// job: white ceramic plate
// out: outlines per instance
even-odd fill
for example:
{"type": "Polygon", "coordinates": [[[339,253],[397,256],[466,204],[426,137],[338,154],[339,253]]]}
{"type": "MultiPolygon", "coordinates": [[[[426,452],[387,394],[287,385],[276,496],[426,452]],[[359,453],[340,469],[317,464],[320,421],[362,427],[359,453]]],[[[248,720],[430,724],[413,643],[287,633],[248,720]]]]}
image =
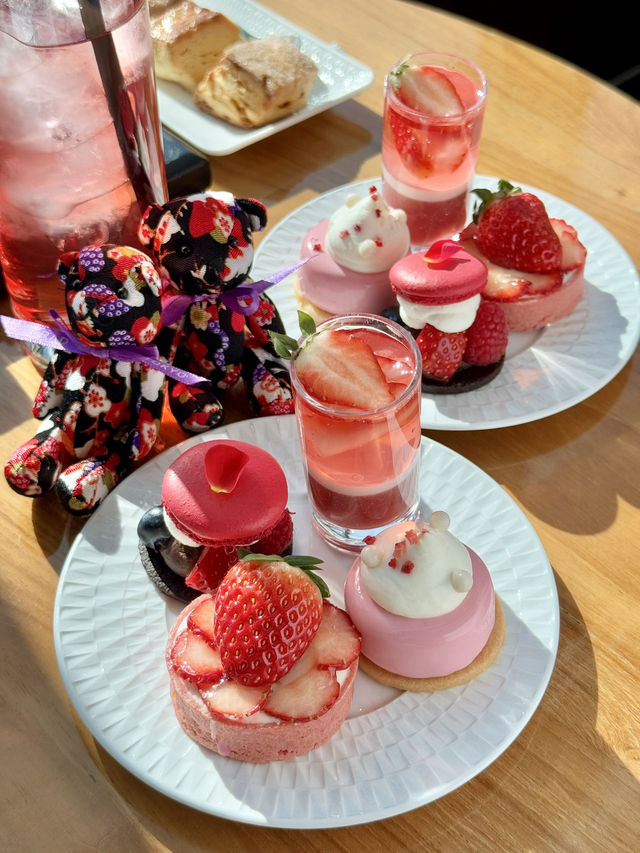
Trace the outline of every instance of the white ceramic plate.
{"type": "MultiPolygon", "coordinates": [[[[631,259],[611,234],[594,219],[577,208],[545,192],[520,184],[523,190],[534,192],[544,203],[550,216],[564,219],[575,227],[588,251],[584,298],[569,317],[536,332],[511,334],[503,369],[493,381],[478,390],[456,395],[423,395],[422,423],[423,429],[474,430],[511,426],[536,420],[562,411],[582,401],[606,385],[624,366],[634,352],[640,336],[640,279],[631,259]]],[[[339,187],[313,200],[290,214],[265,236],[257,251],[252,276],[262,278],[297,261],[304,236],[310,227],[331,215],[350,193],[365,195],[372,184],[380,185],[380,179],[370,179],[339,187]]],[[[298,337],[297,305],[289,278],[267,291],[278,306],[290,336],[298,337]]],[[[478,175],[474,186],[495,188],[498,179],[478,175]]]]}
{"type": "Polygon", "coordinates": [[[248,441],[275,454],[287,475],[295,528],[294,551],[324,558],[324,574],[336,603],[343,606],[343,582],[352,558],[325,546],[311,525],[294,415],[241,422],[194,438],[159,455],[121,483],[89,521],[71,549],[61,573],[54,609],[55,650],[63,680],[78,714],[99,743],[132,774],[168,796],[201,811],[252,824],[308,829],[349,825],[386,818],[428,803],[461,786],[493,762],[523,730],[541,700],[554,666],[559,634],[559,607],[553,574],[541,543],[521,510],[491,478],[458,454],[427,438],[422,438],[422,497],[425,515],[438,508],[451,514],[452,531],[485,559],[506,613],[506,641],[494,665],[470,684],[431,695],[404,693],[380,685],[358,672],[351,713],[337,734],[323,747],[291,761],[255,766],[220,757],[196,745],[180,728],[173,713],[163,655],[168,633],[182,606],[162,595],[148,578],[138,559],[136,528],[143,511],[159,502],[163,471],[192,443],[225,437],[248,441]]]}
{"type": "Polygon", "coordinates": [[[199,5],[222,13],[239,26],[246,37],[261,38],[269,35],[292,36],[296,45],[318,65],[318,77],[311,91],[305,108],[285,118],[256,129],[241,129],[197,109],[190,93],[174,83],[157,78],[157,89],[160,117],[163,124],[187,143],[205,154],[214,155],[230,154],[319,113],[354,96],[369,86],[373,80],[373,73],[371,69],[345,53],[336,45],[327,44],[252,0],[199,0],[199,5]]]}

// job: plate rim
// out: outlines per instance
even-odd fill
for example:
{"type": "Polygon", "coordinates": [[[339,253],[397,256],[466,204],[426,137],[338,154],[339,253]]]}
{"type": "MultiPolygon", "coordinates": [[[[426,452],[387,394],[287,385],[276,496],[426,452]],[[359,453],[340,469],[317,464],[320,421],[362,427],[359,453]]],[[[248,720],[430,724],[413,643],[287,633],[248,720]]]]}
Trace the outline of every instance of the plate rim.
{"type": "MultiPolygon", "coordinates": [[[[539,196],[544,203],[563,207],[584,220],[599,236],[610,244],[609,248],[616,253],[616,262],[626,265],[628,278],[627,286],[633,294],[636,310],[620,316],[631,326],[625,336],[625,345],[614,364],[598,376],[592,383],[579,388],[574,394],[566,396],[534,411],[524,409],[520,414],[498,415],[486,420],[469,420],[457,419],[448,413],[464,407],[464,401],[477,399],[491,390],[491,383],[483,388],[457,395],[435,395],[423,394],[422,429],[434,430],[465,431],[503,428],[533,422],[560,413],[582,402],[603,388],[618,375],[632,357],[640,340],[640,277],[628,253],[611,232],[593,217],[576,206],[548,192],[510,178],[512,184],[539,196]]],[[[283,237],[297,220],[302,219],[309,228],[318,218],[306,220],[316,208],[327,204],[331,198],[364,191],[372,184],[380,186],[381,176],[344,183],[329,190],[304,203],[288,214],[265,234],[256,250],[252,271],[253,278],[266,277],[275,271],[265,267],[272,243],[285,242],[283,237]]],[[[281,302],[288,308],[287,302],[293,300],[290,278],[270,288],[268,292],[281,312],[286,325],[291,318],[281,308],[281,302]]],[[[614,297],[622,292],[622,285],[616,284],[614,292],[587,281],[587,275],[598,274],[595,265],[598,259],[588,254],[585,281],[585,286],[614,297]]],[[[545,339],[561,333],[563,325],[570,322],[571,317],[546,327],[533,345],[545,356],[545,339]]],[[[498,177],[477,174],[472,187],[497,185],[498,177]]],[[[513,364],[506,363],[510,370],[522,363],[528,349],[512,357],[513,364]]],[[[277,257],[280,265],[294,262],[298,256],[293,250],[282,262],[282,250],[277,257]]],[[[501,382],[500,373],[494,382],[501,382]]],[[[472,199],[467,203],[470,209],[472,199]]]]}
{"type": "MultiPolygon", "coordinates": [[[[485,486],[489,485],[517,518],[528,536],[528,541],[535,550],[542,574],[546,580],[551,603],[550,621],[551,633],[545,646],[546,665],[526,710],[509,731],[508,736],[497,743],[494,749],[486,752],[482,761],[470,767],[468,773],[461,774],[454,784],[420,802],[412,802],[405,806],[344,817],[333,814],[318,818],[305,817],[303,822],[298,818],[289,818],[253,812],[247,814],[197,802],[191,797],[167,789],[166,785],[138,766],[118,747],[111,743],[107,734],[85,708],[85,699],[76,692],[68,666],[61,630],[61,610],[68,585],[73,579],[75,556],[86,540],[85,529],[74,540],[61,571],[54,604],[53,629],[56,658],[66,691],[79,716],[92,735],[114,759],[147,785],[172,799],[205,813],[249,824],[274,826],[284,828],[330,828],[355,825],[388,818],[427,804],[465,784],[493,763],[517,738],[533,716],[546,690],[555,665],[559,641],[560,617],[558,594],[553,571],[543,546],[532,524],[519,506],[494,479],[471,461],[433,439],[423,436],[421,453],[433,453],[464,467],[485,486]]],[[[105,502],[88,521],[88,525],[99,525],[101,512],[116,501],[119,494],[135,476],[141,477],[145,467],[151,464],[164,470],[174,457],[192,444],[214,439],[218,436],[233,437],[236,432],[246,441],[245,432],[255,431],[255,424],[273,424],[273,432],[290,434],[295,431],[295,417],[291,414],[264,419],[251,418],[189,438],[159,454],[125,479],[107,498],[105,502]]],[[[405,698],[409,703],[424,701],[425,694],[401,694],[393,702],[405,698]]],[[[164,669],[164,648],[158,650],[158,666],[164,669]]],[[[155,591],[155,586],[144,576],[144,582],[155,591]]],[[[158,593],[159,602],[167,601],[158,593]]],[[[365,715],[382,713],[380,709],[365,715]]],[[[250,765],[255,768],[270,765],[250,765]]],[[[220,757],[212,756],[214,763],[220,757]]],[[[340,738],[340,731],[333,737],[340,738]]],[[[169,713],[173,714],[169,701],[169,713]]]]}

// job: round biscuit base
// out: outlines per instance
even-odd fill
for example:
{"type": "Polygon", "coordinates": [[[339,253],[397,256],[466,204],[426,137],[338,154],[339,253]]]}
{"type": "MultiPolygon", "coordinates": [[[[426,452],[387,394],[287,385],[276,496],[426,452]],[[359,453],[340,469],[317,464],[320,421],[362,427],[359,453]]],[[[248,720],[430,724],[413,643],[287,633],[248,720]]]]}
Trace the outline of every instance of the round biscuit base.
{"type": "Polygon", "coordinates": [[[495,619],[494,627],[485,646],[473,661],[463,668],[445,676],[422,678],[414,678],[393,673],[377,665],[361,653],[359,666],[361,670],[380,683],[405,691],[416,692],[434,692],[467,683],[487,669],[495,660],[504,642],[506,626],[504,613],[500,600],[496,594],[495,619]]]}

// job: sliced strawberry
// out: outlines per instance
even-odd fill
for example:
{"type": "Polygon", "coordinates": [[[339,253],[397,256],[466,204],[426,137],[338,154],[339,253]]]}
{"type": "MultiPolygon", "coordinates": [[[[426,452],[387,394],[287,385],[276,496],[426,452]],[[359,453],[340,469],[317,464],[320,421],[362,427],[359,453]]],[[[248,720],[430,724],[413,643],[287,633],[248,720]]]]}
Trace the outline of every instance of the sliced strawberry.
{"type": "Polygon", "coordinates": [[[567,272],[582,266],[586,260],[587,251],[583,244],[579,241],[576,229],[563,220],[551,218],[550,222],[554,230],[559,237],[562,249],[561,268],[562,272],[567,272]]]}
{"type": "Polygon", "coordinates": [[[204,548],[192,570],[185,579],[186,585],[203,593],[214,593],[228,570],[237,560],[237,549],[232,546],[213,547],[204,548]]]}
{"type": "Polygon", "coordinates": [[[380,407],[392,402],[393,398],[381,369],[370,347],[350,331],[340,329],[321,332],[312,336],[296,357],[296,370],[301,382],[309,394],[319,401],[341,405],[358,410],[367,410],[380,407]]]}
{"type": "Polygon", "coordinates": [[[358,658],[360,651],[361,639],[348,613],[324,600],[322,621],[314,639],[308,651],[315,654],[319,668],[327,668],[346,669],[358,658]]]}
{"type": "Polygon", "coordinates": [[[489,269],[487,284],[483,293],[484,298],[500,301],[512,301],[522,296],[526,291],[528,287],[528,279],[512,270],[502,270],[495,266],[489,269]]]}
{"type": "Polygon", "coordinates": [[[220,680],[224,673],[219,652],[214,648],[201,636],[185,628],[177,637],[170,652],[170,658],[175,671],[185,679],[196,684],[209,683],[214,683],[220,680]]]}
{"type": "Polygon", "coordinates": [[[214,684],[199,685],[198,689],[210,713],[215,716],[237,719],[250,716],[263,708],[269,693],[270,687],[249,687],[225,678],[214,684]]]}
{"type": "Polygon", "coordinates": [[[419,135],[410,122],[396,112],[393,108],[389,106],[389,123],[394,139],[396,149],[406,168],[419,179],[429,178],[433,171],[432,164],[426,157],[419,135]]]}
{"type": "Polygon", "coordinates": [[[444,72],[430,66],[417,66],[402,64],[392,73],[392,84],[396,93],[400,100],[412,109],[434,116],[444,116],[457,115],[463,111],[463,104],[453,84],[444,72]]]}
{"type": "Polygon", "coordinates": [[[313,668],[305,672],[304,677],[289,679],[285,682],[280,682],[272,686],[263,706],[264,711],[281,720],[293,722],[302,722],[315,719],[323,714],[333,706],[340,693],[340,688],[334,669],[313,668]]]}
{"type": "Polygon", "coordinates": [[[466,343],[466,337],[464,332],[446,333],[440,331],[428,323],[417,337],[416,342],[422,355],[422,365],[423,373],[447,382],[454,374],[461,364],[466,343]]]}
{"type": "Polygon", "coordinates": [[[198,604],[194,609],[190,611],[187,621],[187,626],[189,630],[205,639],[213,647],[217,646],[214,635],[215,609],[215,603],[213,597],[208,597],[198,604]]]}
{"type": "Polygon", "coordinates": [[[252,552],[268,555],[282,555],[290,551],[293,537],[293,523],[292,516],[289,510],[285,509],[284,513],[273,529],[264,537],[250,547],[252,552]]]}
{"type": "Polygon", "coordinates": [[[535,274],[529,273],[526,275],[527,281],[527,285],[525,289],[525,293],[536,294],[548,293],[561,287],[563,283],[563,273],[559,271],[542,274],[535,274]]]}
{"type": "Polygon", "coordinates": [[[463,360],[469,364],[481,366],[496,363],[504,355],[508,341],[508,331],[504,312],[497,302],[481,301],[474,322],[466,333],[467,342],[463,360]]]}

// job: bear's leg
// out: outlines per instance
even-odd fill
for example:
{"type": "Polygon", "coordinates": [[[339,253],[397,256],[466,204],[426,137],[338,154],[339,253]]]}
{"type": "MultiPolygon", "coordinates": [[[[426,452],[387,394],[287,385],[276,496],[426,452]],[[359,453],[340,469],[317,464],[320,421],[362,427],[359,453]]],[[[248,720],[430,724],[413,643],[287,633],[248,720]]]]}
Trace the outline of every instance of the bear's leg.
{"type": "Polygon", "coordinates": [[[168,396],[170,409],[177,422],[184,431],[195,434],[209,430],[220,424],[224,415],[223,407],[212,385],[207,379],[197,385],[188,386],[170,379],[168,383],[168,396]]]}
{"type": "Polygon", "coordinates": [[[92,457],[74,462],[61,472],[56,484],[56,493],[63,507],[72,515],[81,516],[89,515],[96,509],[115,486],[125,475],[129,466],[129,458],[126,446],[118,444],[110,448],[109,455],[98,458],[92,457]]]}
{"type": "Polygon", "coordinates": [[[63,468],[68,464],[72,457],[65,447],[61,439],[61,431],[55,422],[50,417],[43,421],[42,427],[33,438],[25,443],[14,452],[6,463],[4,471],[6,480],[14,491],[28,497],[37,497],[51,490],[55,484],[63,468]]]}

